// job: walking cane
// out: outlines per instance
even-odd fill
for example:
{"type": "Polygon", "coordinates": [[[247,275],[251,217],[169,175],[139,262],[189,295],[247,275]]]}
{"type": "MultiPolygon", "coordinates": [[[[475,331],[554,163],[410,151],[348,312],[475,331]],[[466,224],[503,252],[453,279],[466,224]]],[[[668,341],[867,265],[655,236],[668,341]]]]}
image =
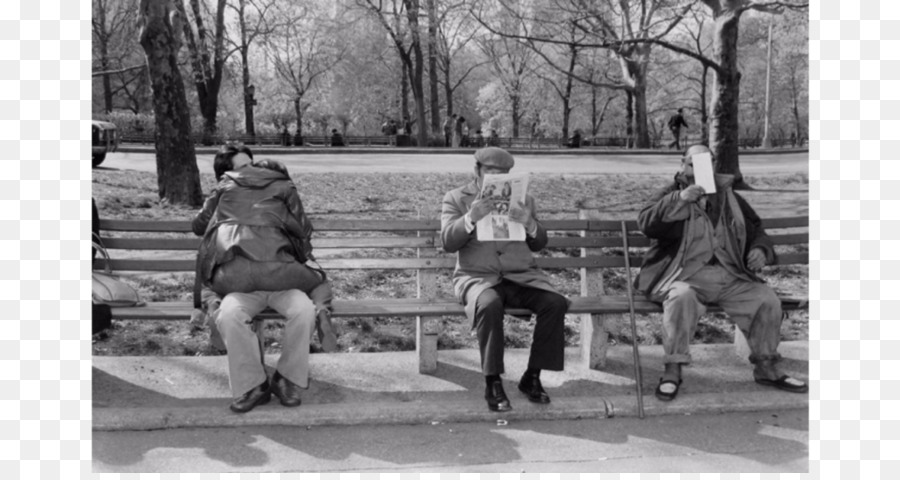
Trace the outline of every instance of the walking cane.
{"type": "Polygon", "coordinates": [[[623,240],[625,264],[627,283],[626,281],[628,298],[631,327],[633,350],[633,359],[634,365],[639,418],[643,419],[644,415],[642,385],[642,379],[638,343],[636,325],[634,302],[632,287],[631,268],[629,255],[628,232],[625,220],[621,222],[623,240]]]}

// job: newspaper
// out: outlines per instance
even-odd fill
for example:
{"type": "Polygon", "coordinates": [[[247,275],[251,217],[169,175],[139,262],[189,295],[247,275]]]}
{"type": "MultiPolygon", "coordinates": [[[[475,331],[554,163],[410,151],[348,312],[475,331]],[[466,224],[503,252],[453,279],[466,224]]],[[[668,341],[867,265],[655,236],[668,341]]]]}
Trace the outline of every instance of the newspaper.
{"type": "Polygon", "coordinates": [[[526,174],[490,174],[484,175],[480,198],[493,198],[495,202],[494,210],[476,223],[477,237],[479,241],[525,241],[526,237],[525,226],[509,219],[509,209],[519,202],[525,203],[526,194],[530,176],[526,174]]]}

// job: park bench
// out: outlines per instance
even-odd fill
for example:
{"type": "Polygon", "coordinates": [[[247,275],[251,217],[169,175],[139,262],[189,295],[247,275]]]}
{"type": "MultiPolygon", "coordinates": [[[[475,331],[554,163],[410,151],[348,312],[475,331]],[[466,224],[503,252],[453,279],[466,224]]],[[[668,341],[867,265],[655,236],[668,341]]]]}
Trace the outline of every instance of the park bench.
{"type": "MultiPolygon", "coordinates": [[[[313,241],[319,264],[328,271],[342,270],[401,271],[416,272],[416,298],[349,299],[335,298],[334,317],[395,317],[414,318],[416,322],[416,341],[420,373],[433,372],[437,367],[437,337],[435,316],[464,316],[464,307],[455,300],[447,273],[455,267],[455,255],[440,250],[440,222],[436,219],[408,220],[362,220],[313,218],[316,231],[313,241]]],[[[613,269],[625,269],[623,240],[627,238],[630,264],[633,269],[641,265],[640,252],[649,245],[649,240],[636,232],[636,223],[598,219],[603,214],[595,210],[581,210],[578,219],[542,221],[550,235],[549,248],[535,260],[541,268],[578,271],[581,285],[580,296],[571,296],[570,314],[581,314],[582,362],[593,369],[605,366],[608,332],[603,323],[608,314],[627,314],[630,310],[628,296],[606,294],[604,277],[613,269]]],[[[196,253],[200,239],[192,234],[189,221],[153,221],[103,219],[100,223],[101,237],[111,256],[110,265],[114,272],[125,275],[155,273],[182,273],[193,277],[196,253]]],[[[808,252],[801,246],[808,243],[808,217],[763,219],[778,250],[803,250],[799,252],[779,253],[779,265],[808,265],[808,252]]],[[[150,302],[145,306],[112,308],[113,318],[120,320],[188,320],[193,310],[193,301],[150,302]]],[[[634,313],[662,312],[660,306],[638,295],[634,302],[634,313]]],[[[785,310],[805,308],[806,299],[791,296],[782,298],[785,310]]],[[[531,316],[528,310],[507,309],[508,315],[531,316]]],[[[275,313],[263,313],[264,318],[277,318],[275,313]]],[[[103,260],[97,259],[95,267],[101,268],[103,260]]]]}

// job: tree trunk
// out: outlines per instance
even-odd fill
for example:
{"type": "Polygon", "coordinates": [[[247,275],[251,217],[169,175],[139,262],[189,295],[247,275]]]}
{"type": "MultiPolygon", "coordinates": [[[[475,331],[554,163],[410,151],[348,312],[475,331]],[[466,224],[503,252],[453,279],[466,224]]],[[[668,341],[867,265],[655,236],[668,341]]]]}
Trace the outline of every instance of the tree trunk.
{"type": "Polygon", "coordinates": [[[519,94],[511,96],[511,101],[512,123],[512,138],[518,138],[519,136],[520,104],[521,102],[519,94]]]}
{"type": "MultiPolygon", "coordinates": [[[[409,76],[409,70],[406,62],[402,62],[400,92],[400,108],[403,122],[410,118],[409,103],[409,93],[410,89],[409,76]]],[[[410,131],[405,133],[411,135],[410,131]]]]}
{"type": "Polygon", "coordinates": [[[634,96],[631,90],[626,90],[626,103],[625,107],[626,117],[626,140],[627,148],[635,148],[634,133],[634,117],[633,100],[634,96]]]}
{"type": "Polygon", "coordinates": [[[739,30],[739,13],[723,9],[715,19],[714,48],[714,59],[721,69],[715,74],[710,121],[710,148],[715,158],[718,172],[735,175],[735,188],[747,188],[743,181],[739,166],[738,153],[740,76],[737,59],[737,45],[739,30]]]}
{"type": "Polygon", "coordinates": [[[190,115],[181,74],[178,67],[178,51],[180,47],[180,27],[177,23],[184,20],[176,13],[173,1],[141,0],[140,9],[142,26],[140,42],[146,54],[153,99],[156,128],[156,148],[159,197],[164,201],[175,204],[184,204],[196,207],[202,203],[202,195],[194,147],[191,137],[190,115]]]}
{"type": "Polygon", "coordinates": [[[294,106],[296,118],[295,145],[299,146],[303,146],[302,139],[302,117],[303,111],[301,108],[301,98],[299,97],[294,100],[294,106]]]}
{"type": "Polygon", "coordinates": [[[446,103],[446,116],[449,117],[453,114],[453,90],[451,86],[450,79],[451,78],[450,71],[450,64],[449,59],[445,64],[446,68],[444,72],[444,77],[445,81],[444,84],[446,103]]]}
{"type": "Polygon", "coordinates": [[[245,6],[245,0],[240,0],[238,12],[241,42],[239,50],[241,55],[243,95],[245,115],[245,133],[253,139],[255,132],[253,112],[253,104],[254,98],[249,94],[250,78],[248,61],[249,53],[249,46],[247,42],[247,32],[244,12],[245,6]]]}
{"type": "Polygon", "coordinates": [[[599,124],[597,121],[598,114],[597,107],[597,86],[591,86],[591,127],[592,137],[596,137],[599,130],[599,124]]]}
{"type": "Polygon", "coordinates": [[[704,64],[701,82],[700,106],[701,110],[701,142],[708,146],[710,141],[709,138],[709,111],[707,103],[708,73],[709,67],[704,64]]]}
{"type": "Polygon", "coordinates": [[[638,45],[618,55],[626,83],[630,89],[632,100],[632,121],[634,137],[634,147],[639,148],[650,148],[651,146],[648,123],[647,104],[647,67],[650,49],[649,45],[638,45]],[[639,60],[630,59],[635,55],[639,60]]]}
{"type": "Polygon", "coordinates": [[[572,75],[575,69],[577,58],[577,48],[574,46],[570,46],[570,62],[568,70],[568,74],[566,78],[566,82],[563,99],[563,127],[562,135],[564,139],[568,139],[569,123],[571,111],[570,105],[572,88],[573,88],[573,77],[572,75]]]}
{"type": "MultiPolygon", "coordinates": [[[[96,10],[98,17],[98,21],[103,28],[103,30],[99,36],[102,38],[99,45],[101,58],[100,59],[101,67],[102,71],[110,71],[108,49],[109,35],[106,29],[106,10],[108,5],[101,5],[96,10]]],[[[104,97],[104,108],[105,112],[110,113],[113,108],[113,97],[109,73],[102,75],[102,81],[104,97]]]]}
{"type": "Polygon", "coordinates": [[[412,91],[416,105],[416,128],[419,147],[427,146],[428,140],[428,130],[426,122],[424,91],[424,60],[419,29],[418,17],[419,13],[419,0],[405,0],[407,13],[407,17],[411,38],[411,44],[413,55],[413,60],[411,82],[412,91]]]}
{"type": "Polygon", "coordinates": [[[437,29],[436,0],[426,0],[426,6],[428,13],[429,24],[428,29],[428,54],[430,97],[430,115],[432,134],[437,137],[442,137],[441,130],[439,103],[438,73],[437,62],[437,29]]]}

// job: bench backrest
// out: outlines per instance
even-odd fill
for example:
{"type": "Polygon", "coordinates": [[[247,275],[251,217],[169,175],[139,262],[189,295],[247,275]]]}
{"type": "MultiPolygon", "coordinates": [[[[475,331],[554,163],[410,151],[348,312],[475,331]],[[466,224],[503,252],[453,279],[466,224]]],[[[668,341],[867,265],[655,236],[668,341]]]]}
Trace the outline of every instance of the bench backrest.
{"type": "MultiPolygon", "coordinates": [[[[316,230],[313,241],[314,251],[339,250],[332,255],[319,255],[319,264],[326,269],[356,269],[413,270],[454,268],[456,257],[440,251],[440,221],[435,219],[415,220],[348,220],[311,218],[316,230]],[[387,258],[373,258],[365,253],[371,249],[386,249],[395,253],[387,258]]],[[[193,235],[188,221],[145,221],[104,219],[100,225],[104,245],[110,250],[112,270],[118,271],[167,272],[194,272],[196,252],[201,239],[193,235]],[[172,251],[173,257],[160,257],[157,252],[151,255],[131,254],[124,258],[116,258],[116,250],[147,252],[172,251]]],[[[549,250],[581,249],[578,257],[567,251],[564,255],[539,256],[536,261],[541,268],[625,268],[625,260],[622,254],[622,221],[548,220],[542,222],[550,233],[549,250]],[[601,251],[595,249],[613,249],[601,251]]],[[[763,227],[784,232],[769,233],[777,247],[808,243],[808,231],[796,232],[808,228],[808,217],[763,218],[763,227]]],[[[626,221],[631,267],[641,266],[640,251],[650,245],[650,240],[637,232],[636,221],[626,221]]],[[[808,264],[808,251],[779,254],[779,265],[808,264]]]]}

